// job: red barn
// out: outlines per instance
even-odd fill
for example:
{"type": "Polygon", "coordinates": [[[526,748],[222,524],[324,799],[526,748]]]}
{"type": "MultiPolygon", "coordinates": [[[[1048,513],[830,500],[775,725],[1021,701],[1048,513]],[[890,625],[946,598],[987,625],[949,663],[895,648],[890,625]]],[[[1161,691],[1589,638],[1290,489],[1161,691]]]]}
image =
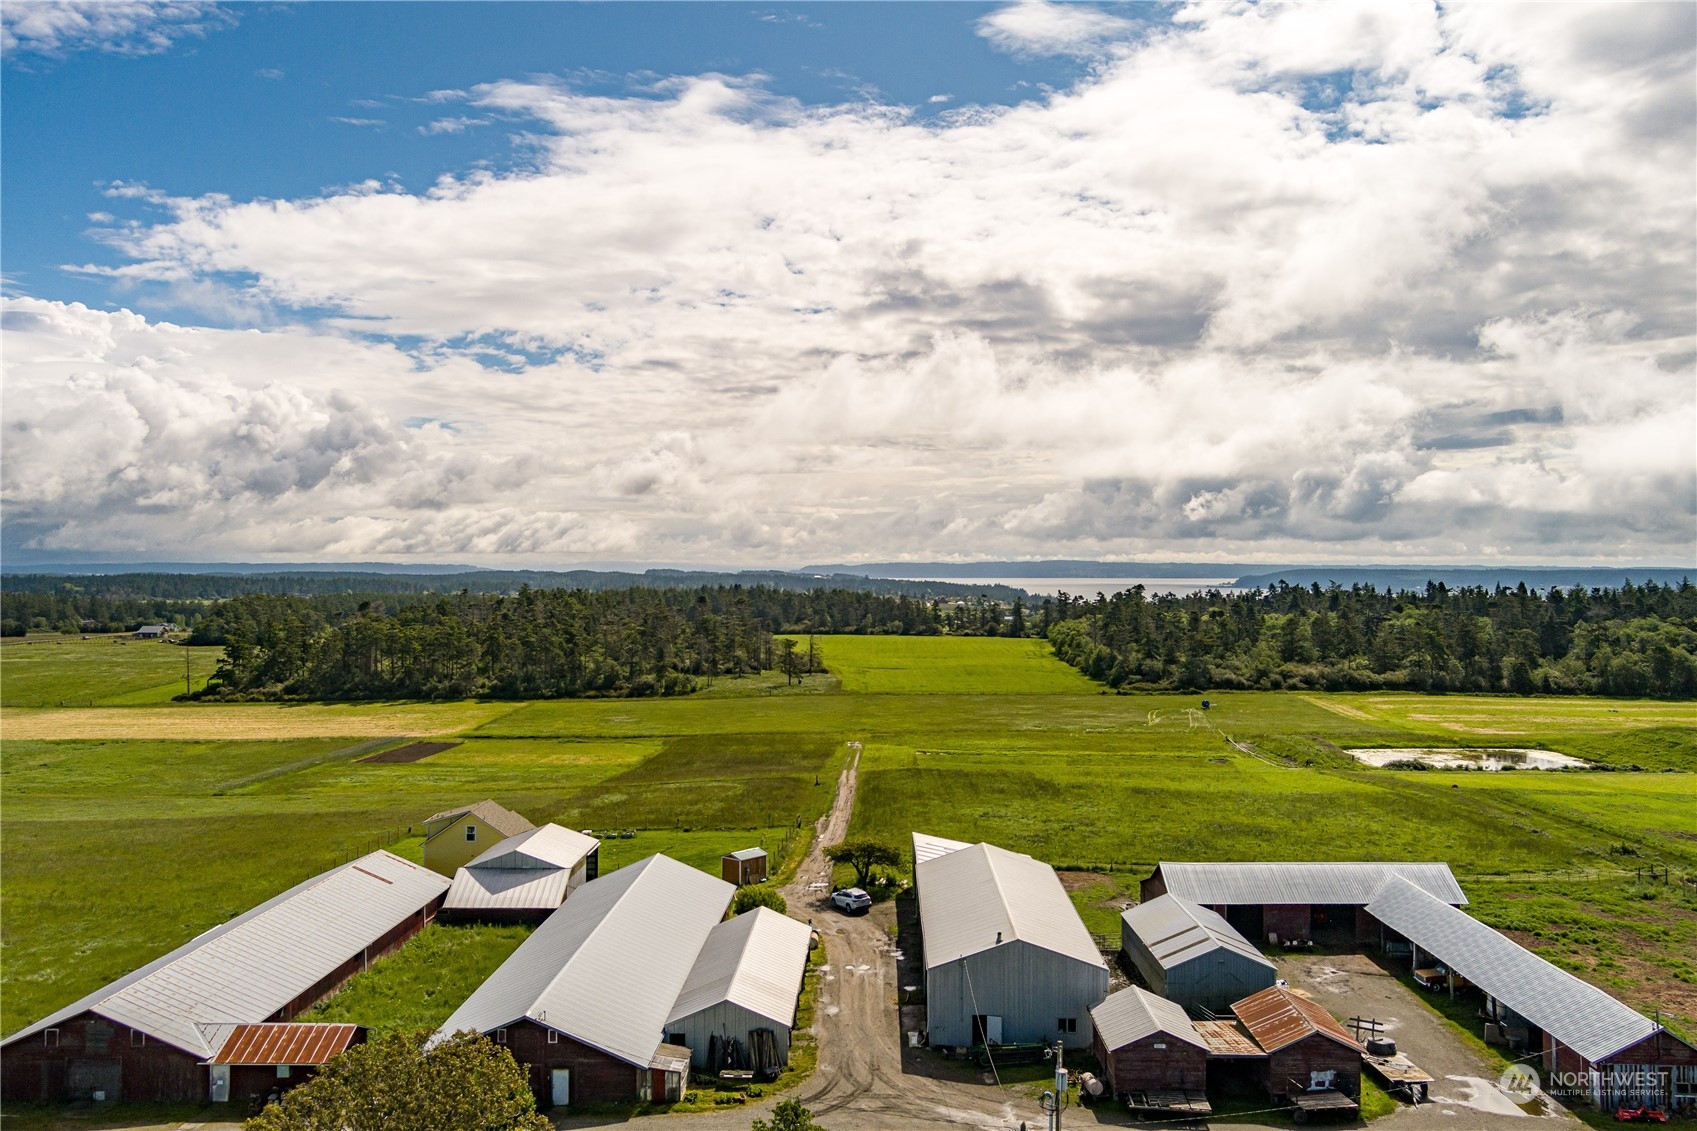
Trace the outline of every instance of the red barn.
{"type": "Polygon", "coordinates": [[[1271,1097],[1289,1101],[1305,1093],[1338,1092],[1351,1097],[1359,1097],[1363,1048],[1324,1007],[1285,986],[1274,986],[1233,1004],[1239,1024],[1268,1055],[1262,1069],[1263,1084],[1271,1097]]]}
{"type": "Polygon", "coordinates": [[[1111,1094],[1122,1099],[1132,1093],[1167,1090],[1205,1092],[1209,1048],[1196,1031],[1182,1006],[1134,985],[1114,993],[1090,1011],[1093,1024],[1093,1050],[1111,1094]]]}

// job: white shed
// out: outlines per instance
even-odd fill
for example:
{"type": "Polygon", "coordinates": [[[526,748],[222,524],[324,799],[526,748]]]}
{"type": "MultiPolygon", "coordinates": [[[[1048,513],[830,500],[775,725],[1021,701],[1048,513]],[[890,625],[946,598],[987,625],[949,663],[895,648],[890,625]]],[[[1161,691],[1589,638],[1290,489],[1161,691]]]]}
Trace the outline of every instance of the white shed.
{"type": "MultiPolygon", "coordinates": [[[[759,1061],[769,1055],[777,1068],[787,1064],[791,1033],[811,947],[812,928],[769,908],[761,907],[715,925],[673,1007],[666,1028],[666,1042],[690,1048],[696,1069],[710,1069],[709,1056],[732,1040],[738,1041],[759,1061]],[[771,1031],[771,1048],[763,1046],[759,1030],[771,1031]]],[[[747,1067],[766,1068],[767,1063],[750,1063],[747,1067]]]]}

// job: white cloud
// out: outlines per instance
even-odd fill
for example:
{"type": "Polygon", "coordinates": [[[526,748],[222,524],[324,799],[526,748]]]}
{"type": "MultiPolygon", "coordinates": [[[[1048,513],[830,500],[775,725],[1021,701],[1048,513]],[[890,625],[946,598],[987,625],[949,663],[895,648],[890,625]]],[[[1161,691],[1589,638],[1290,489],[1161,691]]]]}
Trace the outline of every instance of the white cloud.
{"type": "Polygon", "coordinates": [[[1019,55],[1091,55],[1097,53],[1105,43],[1126,38],[1136,28],[1133,24],[1091,5],[1043,0],[1020,0],[984,16],[978,23],[978,32],[999,49],[1019,55]]]}
{"type": "Polygon", "coordinates": [[[1583,10],[1529,8],[1526,35],[1510,34],[1490,8],[1206,5],[1101,57],[1076,88],[1012,108],[957,107],[934,119],[874,102],[811,108],[771,95],[757,78],[677,77],[631,97],[588,96],[558,81],[497,81],[461,94],[469,112],[529,122],[517,169],[446,177],[422,194],[372,183],[298,200],[166,199],[170,221],[113,232],[125,279],[289,321],[298,307],[338,312],[317,330],[195,331],[22,299],[8,307],[5,416],[7,448],[7,540],[92,549],[167,530],[236,552],[506,554],[764,562],[920,555],[1478,559],[1693,558],[1697,237],[1690,45],[1668,35],[1671,5],[1610,8],[1608,37],[1583,10]],[[233,485],[223,502],[203,477],[215,463],[233,485]],[[72,418],[70,387],[92,407],[72,418]]]}
{"type": "Polygon", "coordinates": [[[424,135],[459,134],[470,128],[489,124],[486,119],[478,119],[465,116],[454,116],[456,117],[436,119],[424,126],[419,127],[419,132],[424,135]]]}
{"type": "Polygon", "coordinates": [[[9,0],[0,10],[0,50],[12,58],[25,53],[57,58],[78,51],[93,50],[126,55],[150,55],[167,51],[179,38],[204,36],[208,31],[234,23],[234,13],[218,4],[191,0],[9,0]]]}

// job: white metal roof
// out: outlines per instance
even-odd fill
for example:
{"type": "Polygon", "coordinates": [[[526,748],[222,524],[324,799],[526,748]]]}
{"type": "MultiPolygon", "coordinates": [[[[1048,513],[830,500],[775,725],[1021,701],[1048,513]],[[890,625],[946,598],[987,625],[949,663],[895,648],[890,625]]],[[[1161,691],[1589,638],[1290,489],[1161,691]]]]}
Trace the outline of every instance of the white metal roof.
{"type": "Polygon", "coordinates": [[[1397,874],[1444,902],[1459,905],[1468,902],[1446,863],[1378,862],[1179,863],[1161,862],[1157,869],[1168,892],[1204,905],[1270,905],[1289,904],[1334,905],[1365,905],[1389,875],[1397,874]]]}
{"type": "Polygon", "coordinates": [[[558,868],[572,870],[600,845],[596,838],[549,823],[506,838],[492,846],[469,862],[465,867],[499,869],[537,869],[558,868]]]}
{"type": "Polygon", "coordinates": [[[444,1023],[435,1041],[461,1030],[488,1032],[526,1017],[639,1067],[647,1066],[663,1036],[663,1026],[713,926],[720,921],[736,888],[731,884],[662,855],[654,855],[580,886],[444,1023]]]}
{"type": "Polygon", "coordinates": [[[725,854],[728,857],[740,861],[745,861],[767,857],[766,849],[758,848],[749,848],[725,854]]]}
{"type": "Polygon", "coordinates": [[[1484,924],[1399,877],[1391,877],[1367,907],[1369,913],[1499,1001],[1587,1059],[1595,1062],[1654,1034],[1660,1026],[1599,989],[1539,957],[1484,924]]]}
{"type": "Polygon", "coordinates": [[[1131,986],[1112,994],[1090,1010],[1096,1033],[1101,1036],[1105,1048],[1111,1051],[1151,1035],[1164,1034],[1207,1051],[1209,1046],[1201,1039],[1184,1009],[1176,1003],[1137,986],[1131,986]]]}
{"type": "Polygon", "coordinates": [[[912,835],[913,853],[915,865],[958,850],[972,846],[968,843],[914,831],[912,835]]]}
{"type": "Polygon", "coordinates": [[[567,869],[512,869],[463,867],[458,869],[443,905],[444,910],[528,910],[557,908],[566,901],[571,875],[567,869]]]}
{"type": "Polygon", "coordinates": [[[88,1010],[196,1055],[209,1056],[219,1049],[228,1024],[264,1021],[442,893],[449,884],[444,877],[382,850],[314,877],[204,934],[149,964],[16,1033],[8,1044],[88,1010]]]}
{"type": "Polygon", "coordinates": [[[712,929],[674,1005],[668,1023],[727,1001],[789,1028],[792,1024],[811,945],[812,928],[770,908],[760,907],[718,924],[712,929]]]}
{"type": "Polygon", "coordinates": [[[1134,932],[1164,969],[1172,969],[1201,955],[1220,950],[1227,950],[1274,970],[1274,966],[1261,952],[1222,917],[1210,909],[1170,893],[1123,911],[1122,921],[1134,932]]]}
{"type": "Polygon", "coordinates": [[[1038,860],[987,844],[975,844],[916,865],[924,954],[928,970],[998,945],[1021,941],[1101,968],[1106,965],[1052,868],[1038,860]]]}

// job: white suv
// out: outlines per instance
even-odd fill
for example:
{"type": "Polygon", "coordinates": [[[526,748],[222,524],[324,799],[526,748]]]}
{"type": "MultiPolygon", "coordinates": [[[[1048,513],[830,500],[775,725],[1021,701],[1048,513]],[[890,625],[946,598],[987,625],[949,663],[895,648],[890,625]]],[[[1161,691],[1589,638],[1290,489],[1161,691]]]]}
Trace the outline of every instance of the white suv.
{"type": "Polygon", "coordinates": [[[868,912],[873,902],[870,895],[860,888],[846,888],[833,892],[830,897],[833,905],[838,909],[847,913],[868,912]]]}

